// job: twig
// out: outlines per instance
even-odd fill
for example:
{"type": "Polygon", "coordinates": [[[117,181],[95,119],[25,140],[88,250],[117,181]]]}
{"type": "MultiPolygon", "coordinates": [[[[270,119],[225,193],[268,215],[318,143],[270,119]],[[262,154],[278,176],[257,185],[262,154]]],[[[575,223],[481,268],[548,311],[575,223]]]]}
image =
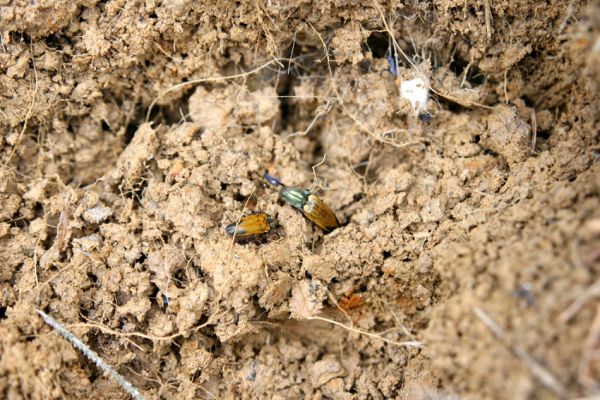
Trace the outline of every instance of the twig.
{"type": "Polygon", "coordinates": [[[326,318],[317,316],[314,316],[307,319],[310,320],[318,320],[330,323],[343,328],[349,331],[357,333],[373,338],[379,339],[387,343],[394,345],[403,347],[422,348],[424,344],[420,341],[410,341],[398,342],[387,339],[378,334],[364,331],[357,329],[358,328],[349,327],[339,322],[326,318]]]}
{"type": "Polygon", "coordinates": [[[488,43],[489,45],[491,41],[492,31],[491,25],[492,15],[490,4],[490,0],[484,0],[484,6],[485,20],[486,34],[488,43]]]}
{"type": "Polygon", "coordinates": [[[490,315],[481,308],[473,306],[472,311],[501,343],[509,349],[511,353],[528,367],[533,376],[560,398],[565,398],[567,393],[565,388],[554,376],[550,371],[539,363],[523,349],[516,345],[510,345],[507,339],[504,331],[494,320],[490,315]]]}
{"type": "MultiPolygon", "coordinates": [[[[295,132],[289,135],[288,138],[290,137],[299,136],[306,136],[316,123],[319,118],[330,111],[332,108],[331,102],[327,100],[327,102],[324,106],[320,107],[319,108],[317,113],[312,120],[308,126],[304,131],[300,132],[295,132]]],[[[292,97],[294,96],[289,96],[292,97]]]]}
{"type": "Polygon", "coordinates": [[[507,79],[508,69],[507,67],[504,71],[504,76],[503,89],[505,97],[505,104],[508,104],[509,102],[508,94],[507,89],[507,79]]]}
{"type": "Polygon", "coordinates": [[[395,37],[386,20],[384,15],[379,6],[377,0],[374,0],[373,3],[379,14],[381,18],[385,28],[391,38],[394,45],[398,51],[413,68],[418,71],[418,67],[413,62],[410,58],[403,50],[399,45],[395,38],[395,37]]]}
{"type": "Polygon", "coordinates": [[[600,305],[597,305],[596,314],[591,326],[583,348],[579,369],[579,374],[578,379],[580,384],[585,388],[590,391],[598,387],[598,382],[594,379],[593,372],[593,364],[599,354],[595,351],[600,341],[600,305]]]}
{"type": "Polygon", "coordinates": [[[535,152],[535,148],[537,137],[537,124],[536,113],[534,109],[532,109],[531,112],[531,128],[532,132],[531,143],[531,150],[535,152]]]}
{"type": "Polygon", "coordinates": [[[590,299],[596,297],[600,297],[600,279],[599,279],[582,293],[560,314],[559,319],[560,322],[565,323],[569,322],[579,311],[590,299]]]}
{"type": "Polygon", "coordinates": [[[23,124],[23,126],[5,163],[4,164],[5,168],[10,163],[21,141],[27,126],[28,121],[32,114],[33,109],[38,89],[38,84],[37,71],[33,54],[32,48],[30,43],[30,51],[31,59],[34,75],[34,87],[32,91],[31,100],[30,106],[28,107],[23,124]]]}
{"type": "Polygon", "coordinates": [[[310,190],[311,193],[317,186],[321,187],[321,189],[324,189],[322,185],[320,184],[320,180],[317,176],[316,172],[316,168],[324,163],[326,159],[327,153],[324,153],[323,159],[318,163],[312,166],[312,168],[314,179],[313,184],[310,190]]]}
{"type": "Polygon", "coordinates": [[[336,307],[345,317],[347,319],[353,329],[353,327],[354,323],[348,314],[339,304],[329,289],[326,289],[328,294],[329,299],[336,307]]]}
{"type": "Polygon", "coordinates": [[[293,53],[295,48],[296,40],[296,32],[294,32],[293,41],[289,58],[287,71],[287,75],[291,74],[290,73],[290,69],[292,62],[293,53]]]}
{"type": "Polygon", "coordinates": [[[411,338],[413,338],[414,337],[404,324],[402,324],[396,314],[387,302],[384,300],[383,302],[388,309],[397,325],[401,328],[405,335],[411,338]]]}
{"type": "Polygon", "coordinates": [[[145,398],[137,388],[136,388],[120,374],[108,364],[103,359],[60,323],[52,317],[40,310],[37,310],[38,314],[43,318],[46,323],[59,333],[62,337],[68,341],[79,350],[98,367],[111,376],[111,378],[136,400],[144,400],[145,398]]]}

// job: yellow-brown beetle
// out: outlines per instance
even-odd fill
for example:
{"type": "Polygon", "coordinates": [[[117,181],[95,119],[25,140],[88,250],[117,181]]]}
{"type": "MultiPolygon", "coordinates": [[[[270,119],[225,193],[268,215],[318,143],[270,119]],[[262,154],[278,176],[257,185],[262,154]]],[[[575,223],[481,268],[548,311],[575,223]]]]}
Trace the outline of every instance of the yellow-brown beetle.
{"type": "Polygon", "coordinates": [[[259,212],[243,216],[239,222],[231,224],[226,227],[226,233],[231,236],[234,235],[239,238],[247,238],[251,236],[264,234],[269,232],[278,226],[277,221],[265,213],[259,212]]]}
{"type": "Polygon", "coordinates": [[[332,209],[317,196],[309,190],[293,187],[287,187],[281,181],[265,172],[263,176],[267,182],[273,185],[281,187],[279,194],[287,203],[301,211],[305,217],[314,223],[327,233],[332,231],[340,226],[339,222],[332,209]]]}

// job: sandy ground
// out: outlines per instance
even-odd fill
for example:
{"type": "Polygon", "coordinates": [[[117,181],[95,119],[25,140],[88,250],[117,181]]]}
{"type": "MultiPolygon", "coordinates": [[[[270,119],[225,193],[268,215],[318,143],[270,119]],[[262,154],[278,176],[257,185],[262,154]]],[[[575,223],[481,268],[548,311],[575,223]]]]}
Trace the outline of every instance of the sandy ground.
{"type": "Polygon", "coordinates": [[[128,398],[119,386],[41,320],[36,309],[54,316],[150,398],[521,399],[567,399],[600,394],[600,280],[600,102],[600,4],[596,1],[370,2],[251,1],[231,2],[80,0],[72,2],[4,0],[0,2],[0,397],[9,399],[128,398]],[[264,185],[261,175],[266,169],[292,186],[311,188],[334,210],[342,226],[326,235],[264,185]],[[252,211],[267,212],[280,222],[277,237],[233,243],[223,228],[252,211]],[[401,96],[401,84],[418,78],[428,86],[429,102],[415,104],[401,96]],[[420,341],[420,349],[401,344],[406,341],[420,341]]]}

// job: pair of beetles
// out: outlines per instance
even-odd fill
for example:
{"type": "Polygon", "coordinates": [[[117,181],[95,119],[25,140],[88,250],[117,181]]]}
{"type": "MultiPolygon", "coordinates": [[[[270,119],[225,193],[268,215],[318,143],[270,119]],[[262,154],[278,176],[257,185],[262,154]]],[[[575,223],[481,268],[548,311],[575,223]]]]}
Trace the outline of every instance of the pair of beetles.
{"type": "MultiPolygon", "coordinates": [[[[293,187],[287,187],[278,179],[266,173],[263,176],[268,183],[279,188],[279,195],[289,204],[302,212],[305,217],[318,226],[327,233],[331,232],[340,225],[332,209],[317,196],[309,190],[293,187]]],[[[226,231],[228,235],[243,238],[268,233],[278,225],[277,221],[265,213],[258,212],[242,217],[239,223],[234,223],[227,226],[226,231]]]]}

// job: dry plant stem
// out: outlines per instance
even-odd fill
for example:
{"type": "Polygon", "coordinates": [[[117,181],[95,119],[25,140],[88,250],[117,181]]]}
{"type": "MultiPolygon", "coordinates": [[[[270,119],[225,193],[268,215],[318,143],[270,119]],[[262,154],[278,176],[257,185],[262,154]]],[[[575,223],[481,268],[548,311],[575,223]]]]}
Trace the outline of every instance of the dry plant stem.
{"type": "Polygon", "coordinates": [[[317,113],[312,120],[305,130],[301,132],[295,132],[289,135],[288,137],[300,136],[304,136],[307,135],[314,126],[319,118],[327,113],[332,109],[331,104],[328,100],[327,102],[317,113]]]}
{"type": "Polygon", "coordinates": [[[32,114],[33,109],[38,89],[38,84],[37,71],[34,58],[32,49],[30,47],[30,52],[31,60],[33,68],[34,76],[34,87],[32,91],[31,100],[30,106],[28,108],[23,122],[23,126],[7,159],[5,163],[4,162],[4,167],[8,166],[12,159],[21,141],[27,126],[27,124],[32,114]]]}
{"type": "Polygon", "coordinates": [[[312,166],[312,169],[314,178],[312,186],[310,190],[310,192],[314,192],[312,191],[318,186],[322,189],[324,189],[322,185],[318,182],[320,181],[317,176],[316,172],[316,168],[320,166],[325,162],[327,155],[327,153],[325,153],[322,160],[318,163],[312,166]]]}
{"type": "Polygon", "coordinates": [[[551,372],[539,363],[523,349],[516,345],[511,345],[506,338],[505,332],[486,311],[479,307],[473,307],[472,311],[476,317],[480,319],[482,322],[499,341],[510,350],[510,352],[527,366],[533,376],[539,380],[542,384],[554,393],[560,398],[565,398],[567,394],[565,387],[557,380],[551,372]]]}
{"type": "Polygon", "coordinates": [[[560,314],[559,319],[560,322],[565,323],[569,322],[579,311],[590,299],[596,297],[600,297],[600,279],[598,279],[593,285],[588,288],[579,296],[575,299],[568,308],[560,314]]]}
{"type": "Polygon", "coordinates": [[[412,61],[399,45],[395,38],[395,36],[389,26],[382,11],[381,10],[376,0],[374,0],[373,3],[379,14],[381,18],[385,28],[391,38],[394,45],[397,50],[404,58],[413,68],[418,71],[418,67],[412,61]]]}
{"type": "Polygon", "coordinates": [[[531,109],[531,128],[532,132],[531,143],[531,151],[535,151],[536,140],[537,138],[537,122],[535,110],[531,109]]]}
{"type": "Polygon", "coordinates": [[[349,331],[361,334],[369,337],[378,339],[390,344],[397,346],[403,347],[422,348],[424,344],[420,341],[410,341],[398,342],[387,339],[378,334],[368,332],[357,329],[358,328],[349,327],[339,322],[326,318],[317,316],[314,316],[307,319],[310,320],[317,320],[327,322],[336,325],[345,329],[349,331]]]}
{"type": "Polygon", "coordinates": [[[64,338],[80,351],[95,364],[106,373],[128,393],[136,400],[141,400],[146,399],[137,388],[136,388],[113,368],[109,365],[92,350],[78,338],[68,330],[60,323],[52,317],[40,310],[37,310],[38,314],[44,319],[44,321],[60,334],[64,338]]]}
{"type": "Polygon", "coordinates": [[[490,3],[490,0],[483,0],[484,4],[485,21],[486,33],[488,44],[491,43],[492,30],[491,25],[492,15],[490,3]]]}
{"type": "Polygon", "coordinates": [[[504,70],[504,81],[503,88],[505,99],[505,104],[509,104],[509,99],[507,89],[507,84],[508,68],[504,70]]]}
{"type": "Polygon", "coordinates": [[[346,311],[340,306],[329,289],[327,289],[327,291],[329,299],[336,307],[345,317],[347,319],[351,326],[349,327],[353,328],[353,324],[354,325],[352,320],[346,311]]]}
{"type": "Polygon", "coordinates": [[[397,315],[386,301],[384,301],[385,306],[387,307],[393,318],[396,324],[397,325],[401,328],[404,334],[409,337],[411,338],[415,337],[412,334],[405,325],[401,323],[397,315]]]}
{"type": "Polygon", "coordinates": [[[596,310],[596,314],[591,326],[587,337],[584,344],[579,369],[579,375],[578,379],[580,384],[589,391],[591,391],[595,388],[598,389],[598,383],[594,378],[593,364],[598,355],[596,351],[595,351],[600,341],[600,304],[598,304],[596,310]]]}

